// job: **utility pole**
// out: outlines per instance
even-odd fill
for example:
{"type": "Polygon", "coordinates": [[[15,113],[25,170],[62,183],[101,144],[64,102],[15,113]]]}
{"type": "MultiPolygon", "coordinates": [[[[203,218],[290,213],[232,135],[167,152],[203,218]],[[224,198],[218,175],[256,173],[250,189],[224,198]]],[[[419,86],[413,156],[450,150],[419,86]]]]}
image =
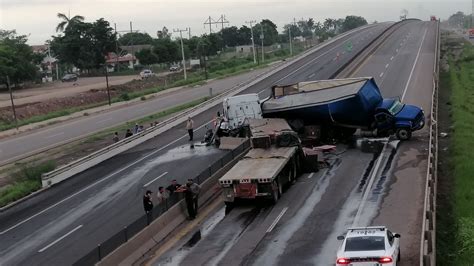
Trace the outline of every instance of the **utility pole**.
{"type": "Polygon", "coordinates": [[[211,17],[210,15],[207,20],[204,23],[205,27],[207,25],[209,25],[209,34],[213,33],[212,32],[212,25],[217,23],[219,22],[215,22],[211,17]]]}
{"type": "MultiPolygon", "coordinates": [[[[134,58],[134,56],[135,52],[134,54],[133,38],[131,38],[131,47],[132,61],[132,65],[135,65],[134,58]]],[[[131,20],[130,23],[130,33],[133,33],[132,22],[131,20]]]]}
{"type": "Polygon", "coordinates": [[[183,41],[182,32],[186,32],[190,30],[187,27],[185,30],[177,29],[174,30],[174,32],[179,32],[180,34],[181,49],[182,55],[182,60],[184,72],[184,79],[187,80],[186,65],[184,50],[183,41]]]}
{"type": "Polygon", "coordinates": [[[116,48],[115,46],[116,50],[115,52],[116,56],[116,65],[115,65],[117,73],[119,70],[119,52],[118,39],[118,35],[116,23],[114,23],[114,27],[116,36],[116,41],[115,39],[116,48]]]}
{"type": "Polygon", "coordinates": [[[224,28],[224,24],[229,24],[229,22],[230,21],[226,20],[225,15],[221,15],[220,19],[216,22],[219,23],[220,23],[222,28],[220,29],[223,30],[224,28]]]}
{"type": "Polygon", "coordinates": [[[8,75],[6,76],[7,88],[9,91],[12,106],[12,110],[14,118],[16,128],[18,131],[18,123],[16,113],[13,97],[12,90],[10,84],[9,76],[8,75]]]}
{"type": "Polygon", "coordinates": [[[191,39],[191,29],[192,28],[188,27],[189,31],[188,32],[188,39],[191,39]]]}
{"type": "Polygon", "coordinates": [[[291,25],[289,25],[288,30],[289,38],[290,52],[290,56],[294,55],[293,54],[292,43],[291,28],[291,25]]]}
{"type": "Polygon", "coordinates": [[[108,99],[108,103],[110,107],[111,105],[111,98],[109,86],[108,75],[108,66],[106,61],[105,66],[105,70],[106,84],[108,99]]]}
{"type": "Polygon", "coordinates": [[[253,54],[254,64],[258,63],[257,62],[256,59],[255,46],[254,42],[253,27],[253,23],[257,22],[254,20],[250,21],[246,21],[245,23],[250,25],[251,33],[252,46],[253,54]]]}
{"type": "Polygon", "coordinates": [[[262,65],[264,61],[264,38],[263,25],[264,24],[260,23],[261,33],[260,35],[262,51],[262,65]]]}

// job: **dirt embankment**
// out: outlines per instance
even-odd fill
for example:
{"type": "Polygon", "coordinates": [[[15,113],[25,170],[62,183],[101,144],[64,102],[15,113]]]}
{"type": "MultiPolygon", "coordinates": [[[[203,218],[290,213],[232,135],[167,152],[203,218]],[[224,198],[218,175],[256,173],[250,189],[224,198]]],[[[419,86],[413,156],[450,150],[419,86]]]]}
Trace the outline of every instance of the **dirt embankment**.
{"type": "MultiPolygon", "coordinates": [[[[44,115],[53,112],[55,112],[74,107],[85,107],[106,102],[108,98],[106,89],[93,89],[88,91],[65,97],[51,98],[45,101],[29,103],[16,106],[16,115],[19,120],[27,119],[35,116],[44,115]]],[[[133,80],[121,85],[115,85],[110,87],[110,93],[112,98],[117,97],[132,92],[139,92],[150,88],[167,85],[171,82],[179,79],[182,75],[178,73],[174,73],[165,77],[154,77],[143,80],[133,80]]],[[[11,107],[0,107],[0,122],[9,123],[13,123],[13,113],[11,107]]]]}

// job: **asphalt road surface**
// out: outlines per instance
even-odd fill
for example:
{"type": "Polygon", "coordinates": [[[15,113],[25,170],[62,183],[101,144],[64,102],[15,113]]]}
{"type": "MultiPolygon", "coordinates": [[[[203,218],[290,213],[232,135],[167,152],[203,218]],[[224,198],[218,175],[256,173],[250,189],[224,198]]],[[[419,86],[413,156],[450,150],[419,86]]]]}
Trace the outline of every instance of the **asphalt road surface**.
{"type": "MultiPolygon", "coordinates": [[[[216,80],[204,86],[182,90],[149,100],[121,108],[77,119],[2,139],[0,143],[0,165],[22,158],[26,155],[62,144],[76,138],[84,137],[100,130],[122,124],[126,122],[165,110],[183,103],[204,97],[209,95],[209,87],[213,88],[213,93],[220,93],[244,81],[252,79],[265,70],[261,69],[252,72],[220,80],[216,80]]],[[[345,62],[364,45],[389,24],[382,24],[377,26],[368,28],[361,33],[354,33],[338,41],[338,46],[326,47],[279,72],[264,81],[257,84],[250,89],[254,91],[260,91],[267,88],[276,83],[283,83],[305,79],[317,79],[328,76],[335,66],[340,66],[345,62]],[[346,44],[350,39],[353,44],[352,52],[346,51],[346,44]]]]}
{"type": "MultiPolygon", "coordinates": [[[[181,182],[199,173],[210,164],[225,156],[226,152],[209,148],[199,147],[193,151],[190,151],[184,125],[180,125],[147,142],[94,167],[55,187],[0,214],[0,265],[63,265],[71,264],[143,214],[141,199],[145,184],[154,181],[147,187],[156,190],[159,185],[167,185],[174,177],[181,182]]],[[[286,83],[317,79],[325,79],[348,60],[360,49],[387,28],[390,24],[379,24],[346,37],[332,45],[324,48],[307,57],[254,86],[248,89],[243,93],[260,92],[264,95],[268,93],[268,88],[275,83],[286,83]],[[353,49],[351,53],[345,51],[349,40],[353,43],[353,49]]],[[[196,140],[202,139],[204,128],[220,107],[217,106],[194,118],[196,127],[196,140]]],[[[164,99],[162,104],[185,101],[185,97],[201,97],[193,90],[164,99]]],[[[111,120],[118,116],[122,121],[138,107],[129,109],[107,114],[111,120]]],[[[94,124],[95,120],[88,120],[86,124],[79,125],[76,120],[73,133],[94,124]]],[[[146,101],[141,107],[157,111],[158,102],[146,101]]],[[[222,87],[216,89],[221,91],[229,86],[223,82],[222,87]]],[[[207,93],[207,88],[203,88],[203,93],[207,93]]],[[[30,145],[24,140],[23,145],[30,145]]]]}
{"type": "MultiPolygon", "coordinates": [[[[220,218],[210,232],[206,232],[200,241],[191,246],[180,243],[164,254],[160,254],[149,264],[156,265],[334,265],[339,244],[335,237],[344,233],[347,228],[353,226],[384,225],[401,234],[401,265],[419,265],[419,258],[424,188],[427,168],[428,128],[424,129],[413,134],[413,140],[401,143],[395,140],[387,143],[383,153],[379,156],[356,149],[338,145],[338,152],[332,157],[332,166],[324,171],[301,176],[295,184],[291,186],[275,206],[238,206],[225,217],[219,216],[220,210],[203,222],[204,226],[216,217],[220,218]]],[[[404,102],[419,105],[428,113],[430,109],[435,48],[436,24],[431,22],[412,22],[401,27],[374,53],[358,71],[354,76],[374,76],[381,87],[383,95],[387,97],[400,97],[404,102]]]]}

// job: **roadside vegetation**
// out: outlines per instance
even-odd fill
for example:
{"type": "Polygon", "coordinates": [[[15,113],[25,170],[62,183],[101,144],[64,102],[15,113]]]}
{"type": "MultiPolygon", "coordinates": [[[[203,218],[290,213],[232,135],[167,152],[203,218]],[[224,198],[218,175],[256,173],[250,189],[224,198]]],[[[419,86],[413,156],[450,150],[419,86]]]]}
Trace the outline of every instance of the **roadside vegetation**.
{"type": "Polygon", "coordinates": [[[440,162],[438,175],[439,183],[438,187],[437,228],[437,265],[471,265],[474,253],[474,161],[474,47],[468,42],[464,41],[464,45],[460,45],[458,36],[457,44],[445,34],[441,41],[445,51],[444,55],[449,61],[449,70],[442,72],[440,76],[440,131],[448,134],[448,138],[440,138],[439,148],[440,152],[440,162]]]}
{"type": "Polygon", "coordinates": [[[137,124],[146,126],[150,124],[197,105],[204,102],[210,98],[204,97],[199,99],[176,106],[134,121],[130,121],[122,125],[101,131],[86,138],[65,146],[58,148],[57,153],[53,152],[44,154],[38,158],[31,159],[27,162],[15,165],[7,169],[3,170],[3,174],[8,176],[9,184],[0,189],[0,207],[5,206],[34,192],[41,189],[41,175],[55,169],[57,165],[62,165],[93,152],[113,143],[112,136],[114,132],[119,132],[121,137],[126,130],[137,124]],[[43,159],[48,157],[48,160],[43,159]]]}
{"type": "Polygon", "coordinates": [[[0,208],[8,204],[24,197],[41,188],[41,175],[48,172],[52,171],[56,166],[54,161],[47,161],[47,162],[36,164],[29,164],[18,166],[19,170],[16,170],[14,174],[14,179],[13,183],[5,187],[0,190],[0,208]]]}

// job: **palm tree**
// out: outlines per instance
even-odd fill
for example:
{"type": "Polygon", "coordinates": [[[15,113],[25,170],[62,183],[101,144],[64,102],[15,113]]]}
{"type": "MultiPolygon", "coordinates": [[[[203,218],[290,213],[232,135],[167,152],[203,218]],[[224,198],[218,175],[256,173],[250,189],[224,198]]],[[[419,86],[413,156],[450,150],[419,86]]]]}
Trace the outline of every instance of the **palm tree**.
{"type": "Polygon", "coordinates": [[[57,16],[59,18],[63,20],[58,24],[56,28],[56,32],[62,32],[70,25],[76,23],[83,22],[85,18],[83,16],[77,15],[73,16],[72,19],[69,15],[69,17],[62,13],[58,13],[57,16]]]}

